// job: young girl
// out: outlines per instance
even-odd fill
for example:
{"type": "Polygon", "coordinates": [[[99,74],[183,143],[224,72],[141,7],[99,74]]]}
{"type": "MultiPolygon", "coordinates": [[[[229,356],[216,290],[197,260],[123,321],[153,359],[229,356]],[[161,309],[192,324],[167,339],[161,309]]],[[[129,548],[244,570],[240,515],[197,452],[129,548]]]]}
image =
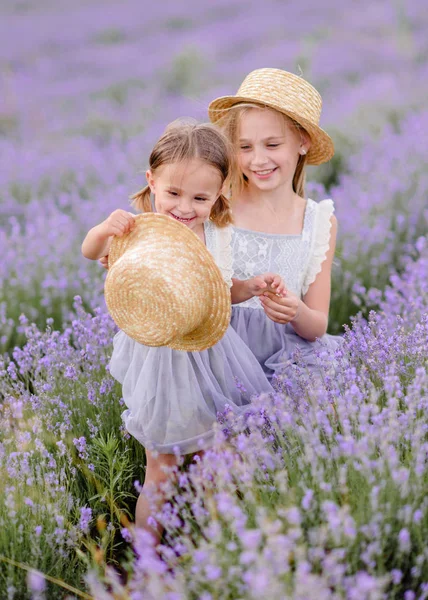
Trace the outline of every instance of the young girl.
{"type": "Polygon", "coordinates": [[[313,87],[300,77],[278,69],[261,69],[248,74],[236,95],[216,99],[209,105],[209,115],[227,134],[236,152],[238,168],[233,177],[231,186],[235,226],[233,237],[233,272],[235,292],[234,299],[242,303],[233,307],[232,326],[257,357],[269,379],[278,374],[290,363],[296,350],[308,366],[316,364],[314,341],[320,337],[327,345],[337,345],[337,338],[326,335],[330,298],[331,269],[335,248],[337,224],[332,200],[324,200],[318,203],[306,198],[304,189],[306,165],[327,162],[334,154],[332,139],[318,126],[321,109],[321,97],[313,87]],[[285,297],[265,291],[260,298],[250,297],[243,281],[265,271],[273,271],[281,275],[287,288],[285,297]]]}
{"type": "MultiPolygon", "coordinates": [[[[123,397],[128,409],[123,414],[124,425],[146,448],[147,461],[144,488],[138,499],[136,511],[136,526],[150,530],[159,540],[160,528],[154,529],[150,526],[151,505],[145,492],[158,489],[168,476],[164,469],[177,463],[176,453],[187,454],[195,453],[210,446],[213,436],[213,427],[218,411],[223,411],[227,405],[236,412],[240,412],[254,394],[272,390],[256,359],[230,325],[225,335],[215,346],[200,352],[184,352],[165,347],[150,347],[140,344],[120,330],[114,338],[114,349],[110,364],[110,372],[122,385],[123,397]]],[[[222,134],[210,125],[175,124],[169,127],[156,144],[151,154],[147,174],[148,186],[134,196],[134,206],[145,213],[154,210],[185,224],[205,243],[216,261],[227,283],[231,286],[231,215],[229,202],[222,193],[222,188],[230,173],[231,158],[227,141],[222,134]],[[150,193],[154,194],[154,208],[151,203],[150,193]]],[[[107,255],[112,236],[122,236],[132,230],[135,224],[134,215],[118,208],[104,221],[89,231],[82,245],[82,251],[85,257],[95,260],[107,255]]],[[[259,295],[267,288],[280,295],[284,290],[281,277],[266,273],[242,283],[248,296],[259,295]]]]}

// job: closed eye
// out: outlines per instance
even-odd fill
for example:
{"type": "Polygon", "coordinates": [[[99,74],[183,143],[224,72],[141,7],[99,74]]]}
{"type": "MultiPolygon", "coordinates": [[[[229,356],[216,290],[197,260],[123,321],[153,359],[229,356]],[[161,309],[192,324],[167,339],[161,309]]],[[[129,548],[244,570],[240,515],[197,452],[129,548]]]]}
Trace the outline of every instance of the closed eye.
{"type": "Polygon", "coordinates": [[[250,146],[248,145],[241,145],[240,148],[241,150],[245,150],[250,149],[250,146]]]}
{"type": "Polygon", "coordinates": [[[279,146],[281,144],[268,144],[268,148],[269,147],[275,148],[279,146]]]}
{"type": "Polygon", "coordinates": [[[178,196],[178,193],[174,191],[169,190],[167,193],[170,195],[174,196],[178,196]]]}
{"type": "Polygon", "coordinates": [[[195,200],[202,201],[202,202],[206,201],[206,198],[202,197],[195,197],[195,200]]]}

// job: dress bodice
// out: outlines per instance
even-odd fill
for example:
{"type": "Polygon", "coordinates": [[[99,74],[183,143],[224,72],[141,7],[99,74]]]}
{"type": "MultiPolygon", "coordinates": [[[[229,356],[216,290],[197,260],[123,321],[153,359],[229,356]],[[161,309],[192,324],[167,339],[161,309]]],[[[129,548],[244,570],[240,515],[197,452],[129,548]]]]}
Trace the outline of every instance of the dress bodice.
{"type": "MultiPolygon", "coordinates": [[[[331,216],[335,210],[332,200],[323,200],[319,204],[308,198],[305,211],[303,227],[301,234],[294,235],[280,234],[273,234],[249,230],[237,227],[233,227],[232,244],[233,266],[233,277],[242,280],[248,279],[266,272],[273,272],[279,274],[285,282],[287,288],[298,296],[303,297],[321,269],[322,263],[325,259],[329,247],[331,223],[331,216]]],[[[262,308],[258,298],[254,297],[238,305],[254,308],[262,308]]]]}
{"type": "Polygon", "coordinates": [[[232,227],[228,226],[221,228],[217,226],[211,221],[204,221],[204,228],[205,240],[207,248],[212,255],[221,272],[226,283],[230,288],[232,285],[232,250],[231,246],[232,236],[232,227]]]}

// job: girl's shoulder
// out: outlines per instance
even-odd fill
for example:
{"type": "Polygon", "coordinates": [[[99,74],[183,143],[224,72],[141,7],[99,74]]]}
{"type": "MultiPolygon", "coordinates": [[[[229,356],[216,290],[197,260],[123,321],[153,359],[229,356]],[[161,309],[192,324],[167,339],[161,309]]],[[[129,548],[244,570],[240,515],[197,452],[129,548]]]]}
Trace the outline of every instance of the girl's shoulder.
{"type": "Polygon", "coordinates": [[[331,198],[325,199],[319,201],[315,201],[309,198],[307,200],[308,204],[308,208],[310,207],[314,210],[319,211],[324,214],[328,214],[332,215],[335,210],[334,202],[331,198]]]}
{"type": "Polygon", "coordinates": [[[335,207],[333,199],[325,199],[319,202],[319,212],[323,215],[324,219],[328,221],[330,227],[332,226],[337,227],[337,218],[335,214],[335,207]]]}
{"type": "Polygon", "coordinates": [[[326,199],[319,202],[308,200],[308,208],[312,215],[310,219],[311,225],[307,230],[306,242],[308,249],[307,259],[304,271],[304,276],[302,288],[302,297],[306,294],[310,286],[315,280],[322,267],[323,262],[326,260],[332,239],[332,232],[334,240],[332,244],[335,244],[335,240],[336,218],[334,214],[334,202],[330,199],[326,199]]]}
{"type": "Polygon", "coordinates": [[[308,198],[304,222],[304,230],[308,231],[309,230],[316,231],[320,229],[330,228],[332,224],[336,224],[337,220],[334,214],[335,208],[333,200],[329,198],[317,202],[308,198]]]}
{"type": "Polygon", "coordinates": [[[204,227],[205,229],[209,229],[217,232],[220,231],[230,231],[233,229],[233,225],[231,224],[221,227],[215,223],[210,219],[209,219],[204,222],[204,227]]]}
{"type": "Polygon", "coordinates": [[[336,224],[335,209],[334,203],[332,199],[326,199],[316,202],[313,200],[308,198],[307,202],[308,202],[306,210],[304,228],[308,234],[312,234],[315,241],[329,237],[331,226],[336,224]]]}
{"type": "Polygon", "coordinates": [[[214,247],[225,247],[231,244],[233,229],[233,225],[228,225],[224,227],[220,227],[213,222],[209,220],[204,223],[204,227],[207,247],[213,246],[214,247]]]}

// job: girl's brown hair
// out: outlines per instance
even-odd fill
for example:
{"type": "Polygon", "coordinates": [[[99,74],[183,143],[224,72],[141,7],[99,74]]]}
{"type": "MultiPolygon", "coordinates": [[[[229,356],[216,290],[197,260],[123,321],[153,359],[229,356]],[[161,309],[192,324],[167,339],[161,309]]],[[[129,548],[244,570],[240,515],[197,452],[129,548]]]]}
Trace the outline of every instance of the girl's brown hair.
{"type": "MultiPolygon", "coordinates": [[[[223,186],[228,182],[232,169],[233,154],[228,141],[224,134],[210,124],[197,124],[178,120],[170,124],[155,145],[149,159],[149,167],[153,174],[163,165],[196,159],[200,159],[218,170],[223,186]]],[[[220,227],[224,227],[232,223],[232,217],[230,205],[230,200],[221,193],[211,209],[210,220],[220,227]]],[[[153,212],[150,197],[150,189],[148,185],[132,196],[132,206],[143,212],[153,212]]]]}
{"type": "MultiPolygon", "coordinates": [[[[226,135],[235,150],[236,155],[239,145],[238,139],[240,119],[245,111],[252,108],[256,108],[260,109],[264,107],[254,103],[241,103],[233,106],[227,110],[222,118],[218,121],[218,125],[226,135]]],[[[293,191],[302,197],[305,197],[306,170],[305,170],[307,159],[306,155],[299,155],[298,160],[293,178],[293,191]]],[[[235,163],[230,179],[231,183],[231,195],[232,199],[239,196],[247,183],[246,178],[235,163]]],[[[309,134],[296,122],[291,118],[284,114],[280,113],[283,118],[298,130],[304,131],[310,140],[309,134]]]]}

